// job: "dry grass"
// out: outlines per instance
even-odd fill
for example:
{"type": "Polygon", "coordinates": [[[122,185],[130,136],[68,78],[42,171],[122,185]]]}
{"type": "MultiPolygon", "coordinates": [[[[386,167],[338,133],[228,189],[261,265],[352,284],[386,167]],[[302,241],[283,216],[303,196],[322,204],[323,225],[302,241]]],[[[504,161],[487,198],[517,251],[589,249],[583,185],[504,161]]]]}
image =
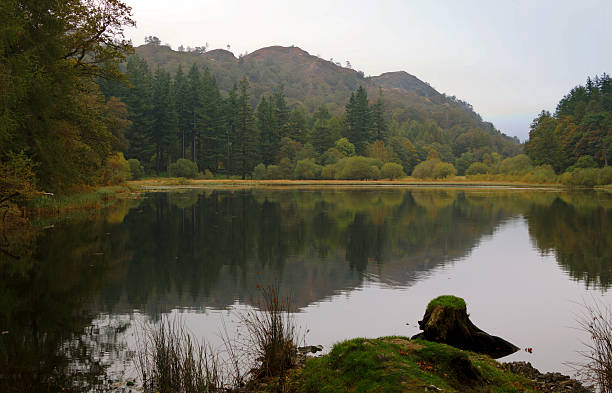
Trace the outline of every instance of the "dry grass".
{"type": "Polygon", "coordinates": [[[251,370],[252,378],[256,380],[267,377],[283,376],[287,371],[296,365],[297,357],[297,341],[296,328],[290,312],[291,303],[288,297],[283,299],[279,297],[279,291],[277,287],[270,286],[266,287],[260,287],[262,298],[258,308],[262,311],[250,311],[240,317],[248,333],[247,340],[252,352],[250,357],[256,360],[255,367],[251,370]]]}
{"type": "Polygon", "coordinates": [[[282,387],[289,371],[295,367],[297,362],[297,350],[296,328],[291,315],[289,298],[281,299],[277,287],[260,287],[262,299],[257,310],[253,310],[237,315],[246,334],[230,336],[226,329],[223,336],[224,348],[217,350],[199,343],[188,333],[180,322],[165,319],[155,326],[143,328],[143,333],[138,341],[136,366],[145,392],[169,393],[173,392],[190,393],[231,392],[245,391],[255,386],[263,379],[272,377],[282,387]]]}
{"type": "Polygon", "coordinates": [[[144,392],[173,393],[177,392],[188,393],[208,393],[225,391],[223,376],[218,357],[212,350],[192,339],[180,322],[163,319],[156,328],[144,328],[144,334],[139,340],[139,345],[136,363],[143,387],[144,392]]]}
{"type": "Polygon", "coordinates": [[[582,363],[571,364],[577,372],[577,376],[585,382],[594,385],[601,393],[612,393],[612,306],[595,301],[592,305],[584,305],[583,313],[578,318],[579,328],[589,334],[590,341],[583,343],[586,349],[580,352],[584,360],[582,363]]]}
{"type": "Polygon", "coordinates": [[[227,179],[191,180],[185,184],[180,184],[177,178],[152,178],[129,182],[128,184],[148,190],[163,190],[173,188],[228,188],[235,189],[261,187],[272,188],[286,188],[290,187],[297,188],[322,188],[333,187],[337,188],[374,187],[457,187],[476,188],[480,187],[487,188],[493,187],[550,188],[561,188],[561,184],[538,184],[507,180],[478,180],[468,179],[464,176],[457,176],[453,178],[438,180],[423,180],[410,177],[393,180],[369,180],[365,181],[353,180],[249,180],[227,179]]]}

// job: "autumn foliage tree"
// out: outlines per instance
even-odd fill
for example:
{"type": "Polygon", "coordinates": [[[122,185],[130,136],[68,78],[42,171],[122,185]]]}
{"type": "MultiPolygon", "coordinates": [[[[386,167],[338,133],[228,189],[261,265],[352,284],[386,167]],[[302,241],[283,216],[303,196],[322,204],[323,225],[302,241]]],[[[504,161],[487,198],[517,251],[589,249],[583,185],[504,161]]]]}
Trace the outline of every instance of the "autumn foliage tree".
{"type": "Polygon", "coordinates": [[[605,73],[601,76],[597,76],[593,79],[588,78],[585,86],[578,86],[572,89],[559,103],[554,114],[544,111],[532,122],[529,138],[525,145],[525,151],[536,165],[550,164],[559,173],[571,168],[581,157],[590,156],[597,162],[598,166],[608,166],[612,147],[612,79],[605,73]]]}
{"type": "Polygon", "coordinates": [[[121,78],[117,63],[131,51],[131,44],[123,37],[123,27],[134,25],[129,7],[119,0],[4,0],[0,5],[0,85],[0,165],[5,166],[20,151],[33,162],[38,187],[59,192],[78,184],[92,184],[100,178],[97,173],[106,157],[112,154],[112,147],[119,142],[105,121],[106,102],[94,82],[94,78],[121,78]]]}

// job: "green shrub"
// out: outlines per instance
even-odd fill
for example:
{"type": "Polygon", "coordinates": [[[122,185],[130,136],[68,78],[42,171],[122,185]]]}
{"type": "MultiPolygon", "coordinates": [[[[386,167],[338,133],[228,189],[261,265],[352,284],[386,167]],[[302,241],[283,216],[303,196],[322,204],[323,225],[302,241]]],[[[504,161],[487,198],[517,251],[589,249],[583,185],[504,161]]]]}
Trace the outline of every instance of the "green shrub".
{"type": "Polygon", "coordinates": [[[279,165],[282,174],[281,178],[285,179],[289,179],[291,178],[293,174],[294,166],[292,162],[289,158],[284,157],[280,160],[279,165]]]}
{"type": "Polygon", "coordinates": [[[193,162],[184,158],[180,158],[169,166],[169,175],[172,177],[181,177],[194,179],[198,174],[198,170],[197,165],[193,162]]]}
{"type": "Polygon", "coordinates": [[[275,180],[276,179],[283,179],[283,173],[281,167],[277,165],[268,165],[266,171],[265,179],[275,180]]]}
{"type": "Polygon", "coordinates": [[[456,170],[452,163],[441,162],[434,167],[433,175],[434,179],[442,179],[456,175],[456,170]]]}
{"type": "Polygon", "coordinates": [[[433,159],[429,159],[418,164],[414,169],[412,175],[414,177],[422,179],[430,178],[435,179],[443,179],[456,174],[456,170],[452,164],[443,162],[438,159],[434,158],[433,159]]]}
{"type": "Polygon", "coordinates": [[[112,185],[121,183],[131,178],[132,177],[130,167],[130,165],[121,152],[118,152],[106,158],[102,170],[103,183],[106,184],[112,185]]]}
{"type": "Polygon", "coordinates": [[[337,178],[349,180],[372,180],[379,179],[381,174],[377,164],[379,161],[360,156],[355,156],[347,159],[341,171],[337,173],[337,178]]]}
{"type": "Polygon", "coordinates": [[[406,176],[403,170],[402,166],[396,163],[388,162],[383,165],[381,169],[381,177],[387,179],[392,179],[390,180],[401,178],[406,176]]]}
{"type": "Polygon", "coordinates": [[[22,151],[20,153],[8,153],[8,160],[4,161],[0,160],[0,199],[7,198],[13,194],[17,194],[23,196],[31,196],[36,192],[35,179],[35,165],[31,158],[22,151]]]}
{"type": "Polygon", "coordinates": [[[294,179],[318,179],[320,176],[322,168],[321,166],[315,163],[314,159],[310,158],[311,159],[304,159],[298,161],[294,170],[294,179]]]}
{"type": "Polygon", "coordinates": [[[597,184],[600,185],[607,185],[612,184],[612,166],[607,166],[600,169],[597,184]]]}
{"type": "Polygon", "coordinates": [[[592,156],[588,155],[584,156],[579,157],[575,164],[568,168],[570,171],[575,169],[582,168],[597,168],[598,166],[597,162],[595,160],[592,156]]]}
{"type": "Polygon", "coordinates": [[[465,152],[466,153],[462,153],[460,157],[455,160],[455,167],[457,170],[459,175],[468,175],[467,170],[471,165],[473,163],[476,161],[473,153],[465,152]]]}
{"type": "Polygon", "coordinates": [[[342,154],[347,157],[351,157],[355,155],[355,146],[346,138],[341,138],[335,142],[335,148],[342,154]]]}
{"type": "Polygon", "coordinates": [[[508,158],[502,161],[499,165],[499,172],[503,174],[509,174],[516,175],[525,174],[530,171],[533,167],[530,159],[526,154],[521,154],[516,156],[508,158]]]}
{"type": "Polygon", "coordinates": [[[558,177],[555,172],[551,165],[543,165],[537,167],[522,177],[521,180],[525,182],[536,183],[553,183],[557,181],[558,177]]]}
{"type": "Polygon", "coordinates": [[[207,180],[214,179],[214,175],[210,169],[206,169],[202,175],[201,173],[201,178],[207,180]]]}
{"type": "Polygon", "coordinates": [[[565,185],[572,187],[593,187],[597,183],[599,172],[599,170],[595,168],[579,168],[569,172],[565,172],[561,177],[561,182],[565,185]]]}
{"type": "Polygon", "coordinates": [[[132,158],[128,160],[127,159],[130,169],[131,175],[131,179],[136,180],[140,179],[144,177],[144,169],[139,160],[132,158]]]}
{"type": "Polygon", "coordinates": [[[574,170],[566,172],[561,176],[561,182],[565,185],[572,187],[592,187],[596,185],[605,185],[612,184],[612,167],[608,166],[603,168],[575,168],[574,170]]]}
{"type": "Polygon", "coordinates": [[[323,179],[332,180],[336,178],[337,170],[337,165],[331,164],[327,165],[326,165],[322,168],[321,175],[321,179],[323,179]]]}
{"type": "Polygon", "coordinates": [[[485,174],[490,173],[491,168],[487,165],[481,162],[475,162],[471,164],[470,164],[468,168],[465,170],[465,174],[469,176],[474,175],[485,174]]]}
{"type": "Polygon", "coordinates": [[[421,179],[429,178],[433,178],[433,169],[436,164],[441,161],[437,159],[430,159],[417,164],[414,168],[412,174],[413,177],[421,179]]]}
{"type": "Polygon", "coordinates": [[[343,154],[337,149],[335,148],[331,148],[326,151],[326,152],[322,154],[320,162],[324,165],[334,164],[338,162],[339,160],[343,158],[343,154]]]}
{"type": "Polygon", "coordinates": [[[253,178],[258,180],[263,179],[266,175],[266,168],[264,164],[263,163],[259,163],[261,164],[256,165],[253,171],[253,178]]]}
{"type": "Polygon", "coordinates": [[[368,174],[366,178],[366,179],[370,180],[376,180],[381,178],[381,171],[378,166],[372,165],[368,168],[368,174]]]}

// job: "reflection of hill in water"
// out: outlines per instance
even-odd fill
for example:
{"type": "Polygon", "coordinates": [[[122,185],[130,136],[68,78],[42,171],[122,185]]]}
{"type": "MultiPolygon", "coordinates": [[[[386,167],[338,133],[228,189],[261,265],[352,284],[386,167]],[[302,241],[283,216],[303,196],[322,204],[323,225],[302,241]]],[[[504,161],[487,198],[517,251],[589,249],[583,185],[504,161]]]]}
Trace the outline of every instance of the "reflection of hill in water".
{"type": "Polygon", "coordinates": [[[155,194],[127,216],[124,224],[133,238],[129,246],[133,258],[124,268],[127,276],[105,290],[99,307],[115,311],[142,308],[155,314],[176,307],[225,307],[237,300],[250,303],[257,283],[270,284],[278,277],[283,292],[291,293],[296,306],[301,307],[362,284],[366,274],[393,285],[411,285],[420,273],[468,254],[484,235],[492,234],[499,224],[520,212],[520,203],[499,203],[512,200],[512,193],[465,193],[455,190],[377,190],[342,191],[287,191],[191,192],[168,194],[155,194]]]}

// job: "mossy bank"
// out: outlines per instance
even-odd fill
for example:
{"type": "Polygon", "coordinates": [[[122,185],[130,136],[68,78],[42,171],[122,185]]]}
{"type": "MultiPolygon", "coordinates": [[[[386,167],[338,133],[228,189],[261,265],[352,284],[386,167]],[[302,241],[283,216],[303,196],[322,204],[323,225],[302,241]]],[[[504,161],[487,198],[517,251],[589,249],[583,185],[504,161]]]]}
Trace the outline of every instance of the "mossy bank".
{"type": "Polygon", "coordinates": [[[509,371],[501,364],[487,356],[457,349],[448,345],[435,343],[423,340],[412,340],[406,337],[391,336],[374,339],[358,338],[349,340],[336,344],[329,354],[316,358],[308,359],[302,368],[294,370],[287,375],[279,388],[279,379],[269,380],[257,386],[253,391],[264,392],[280,391],[309,393],[320,392],[499,392],[538,392],[536,382],[509,371]]]}

